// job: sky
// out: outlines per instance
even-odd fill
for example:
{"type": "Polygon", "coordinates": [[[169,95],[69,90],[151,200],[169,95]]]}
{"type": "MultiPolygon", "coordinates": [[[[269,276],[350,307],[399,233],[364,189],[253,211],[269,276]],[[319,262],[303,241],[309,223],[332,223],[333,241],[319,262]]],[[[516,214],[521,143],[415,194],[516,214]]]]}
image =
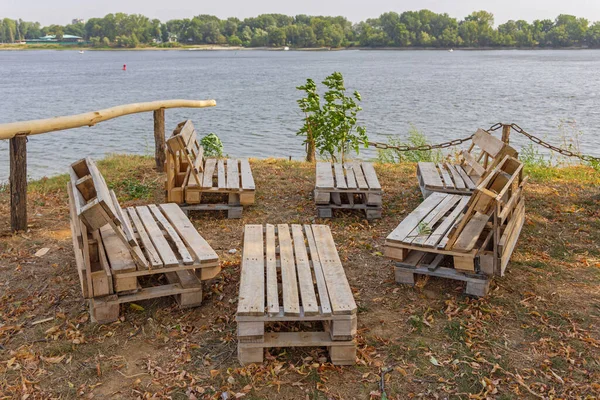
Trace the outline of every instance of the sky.
{"type": "Polygon", "coordinates": [[[87,19],[117,12],[138,13],[165,21],[171,19],[188,18],[200,14],[212,14],[221,18],[236,17],[241,19],[265,13],[280,13],[288,15],[306,14],[311,15],[342,15],[355,22],[378,16],[383,12],[392,11],[398,12],[428,9],[438,13],[447,13],[451,16],[461,19],[473,11],[480,10],[490,11],[494,14],[496,25],[511,19],[524,19],[530,22],[536,19],[554,18],[561,13],[584,17],[591,21],[600,21],[600,0],[415,0],[394,1],[390,0],[304,0],[300,1],[266,0],[241,0],[219,1],[185,0],[51,0],[30,0],[24,1],[0,0],[0,17],[37,21],[43,25],[58,24],[69,24],[73,18],[87,19]]]}

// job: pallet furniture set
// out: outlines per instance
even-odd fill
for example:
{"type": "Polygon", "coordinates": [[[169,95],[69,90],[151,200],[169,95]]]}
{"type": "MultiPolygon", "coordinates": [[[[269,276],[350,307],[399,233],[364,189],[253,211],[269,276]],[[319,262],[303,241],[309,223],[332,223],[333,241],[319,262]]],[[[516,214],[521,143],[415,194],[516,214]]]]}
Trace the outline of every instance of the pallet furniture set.
{"type": "Polygon", "coordinates": [[[166,204],[121,208],[114,192],[110,190],[94,162],[88,158],[77,161],[69,167],[70,181],[67,185],[69,197],[71,230],[76,263],[83,295],[88,301],[92,320],[101,323],[116,321],[119,316],[119,304],[166,296],[175,296],[181,307],[194,307],[202,302],[202,281],[215,277],[220,271],[218,256],[176,204],[166,204]]]}
{"type": "Polygon", "coordinates": [[[525,213],[523,191],[527,178],[523,178],[523,164],[516,159],[507,155],[489,173],[478,186],[472,195],[463,195],[435,192],[428,197],[400,223],[396,229],[386,238],[384,252],[385,256],[397,261],[395,271],[397,283],[414,284],[414,275],[419,274],[436,276],[466,281],[466,294],[483,297],[488,291],[490,280],[493,276],[503,276],[524,222],[525,213]]]}
{"type": "MultiPolygon", "coordinates": [[[[117,321],[121,303],[174,295],[181,307],[193,307],[202,303],[202,281],[215,277],[220,272],[219,257],[192,225],[184,210],[227,210],[229,218],[241,218],[242,206],[254,203],[254,181],[248,160],[204,158],[191,120],[179,124],[167,142],[167,204],[121,208],[114,192],[109,189],[94,162],[89,157],[71,165],[68,188],[71,226],[76,263],[84,298],[88,301],[92,320],[101,323],[117,321]],[[214,194],[227,197],[226,203],[206,204],[201,199],[214,194]]],[[[523,191],[527,178],[523,178],[523,166],[516,158],[516,150],[482,130],[478,130],[468,151],[463,152],[461,164],[418,163],[417,174],[424,200],[385,240],[384,255],[395,261],[395,276],[398,283],[414,284],[415,273],[466,281],[466,294],[485,296],[492,276],[503,276],[523,226],[525,213],[523,191]],[[481,150],[478,156],[472,154],[476,145],[481,150]]],[[[238,359],[243,364],[263,361],[265,348],[316,346],[327,347],[334,365],[354,365],[356,355],[357,307],[329,227],[325,225],[245,225],[237,314],[238,359]],[[278,331],[269,330],[276,323],[278,331]],[[289,330],[280,332],[281,324],[289,330]]],[[[331,218],[335,209],[359,209],[365,211],[367,219],[381,218],[382,188],[371,163],[333,163],[318,162],[316,168],[315,200],[319,217],[331,218]]]]}
{"type": "Polygon", "coordinates": [[[229,218],[241,218],[243,207],[253,204],[255,200],[255,184],[250,165],[247,159],[222,159],[204,157],[204,150],[197,140],[197,134],[193,124],[189,119],[178,124],[171,137],[167,139],[166,144],[167,152],[165,169],[167,173],[166,189],[167,193],[167,201],[179,204],[186,213],[193,210],[209,211],[216,210],[226,210],[229,218]]]}
{"type": "Polygon", "coordinates": [[[238,325],[238,358],[242,364],[263,361],[264,348],[277,347],[320,346],[328,347],[332,363],[338,365],[354,364],[356,356],[356,345],[353,340],[357,329],[357,308],[334,242],[329,227],[325,225],[245,225],[239,296],[236,318],[238,325]],[[275,322],[312,322],[323,326],[320,331],[267,332],[269,324],[275,322]]]}
{"type": "Polygon", "coordinates": [[[322,218],[332,218],[334,209],[364,210],[367,220],[381,218],[382,210],[382,189],[372,163],[366,162],[339,163],[317,162],[316,167],[316,181],[314,193],[315,202],[317,206],[317,217],[322,218]]]}
{"type": "Polygon", "coordinates": [[[518,154],[511,146],[482,129],[478,129],[474,135],[468,150],[463,150],[460,156],[460,163],[454,164],[447,162],[438,163],[428,162],[419,162],[417,166],[417,176],[422,195],[426,198],[433,192],[438,192],[460,194],[471,194],[486,176],[506,155],[516,158],[518,154]]]}

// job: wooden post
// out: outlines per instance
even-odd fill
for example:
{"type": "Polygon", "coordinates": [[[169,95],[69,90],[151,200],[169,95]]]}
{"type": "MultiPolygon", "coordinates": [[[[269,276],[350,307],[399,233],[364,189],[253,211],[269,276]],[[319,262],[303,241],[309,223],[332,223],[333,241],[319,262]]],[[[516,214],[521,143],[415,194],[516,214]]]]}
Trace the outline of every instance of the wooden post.
{"type": "Polygon", "coordinates": [[[155,154],[156,168],[158,172],[164,172],[164,167],[166,159],[165,129],[165,111],[164,107],[154,111],[154,125],[155,147],[155,154]]]}
{"type": "Polygon", "coordinates": [[[27,228],[27,175],[26,150],[27,136],[15,136],[9,140],[10,154],[10,185],[11,207],[11,229],[13,232],[20,231],[25,231],[27,228]]]}
{"type": "Polygon", "coordinates": [[[504,143],[509,144],[509,140],[511,129],[511,125],[503,124],[502,127],[502,140],[504,143]]]}

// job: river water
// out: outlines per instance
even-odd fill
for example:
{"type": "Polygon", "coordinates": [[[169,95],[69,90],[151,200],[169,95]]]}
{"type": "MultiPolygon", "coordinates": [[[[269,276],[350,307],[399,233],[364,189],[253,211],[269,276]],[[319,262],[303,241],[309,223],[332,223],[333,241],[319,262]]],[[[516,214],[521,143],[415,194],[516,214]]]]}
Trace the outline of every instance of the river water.
{"type": "MultiPolygon", "coordinates": [[[[432,142],[467,136],[480,127],[486,128],[497,122],[515,122],[528,131],[559,145],[564,134],[581,131],[581,151],[600,157],[600,51],[516,51],[322,51],[318,52],[278,51],[87,51],[83,54],[73,51],[0,51],[0,123],[81,113],[123,104],[164,99],[216,99],[217,107],[210,109],[175,109],[166,111],[167,135],[181,119],[192,119],[200,134],[214,132],[222,139],[226,153],[232,156],[301,158],[303,153],[302,138],[295,135],[303,120],[296,101],[302,94],[294,88],[310,77],[318,81],[334,71],[343,72],[348,89],[357,89],[363,97],[361,119],[372,140],[385,140],[388,134],[403,140],[412,124],[432,142]]],[[[66,172],[65,167],[81,157],[90,156],[98,159],[109,153],[131,153],[154,154],[152,112],[123,117],[90,127],[30,137],[28,145],[28,176],[34,178],[66,172]]],[[[0,183],[8,178],[8,141],[0,141],[0,183]]],[[[512,142],[519,149],[528,142],[513,133],[512,142]]],[[[365,151],[361,158],[374,157],[374,151],[365,151]]]]}

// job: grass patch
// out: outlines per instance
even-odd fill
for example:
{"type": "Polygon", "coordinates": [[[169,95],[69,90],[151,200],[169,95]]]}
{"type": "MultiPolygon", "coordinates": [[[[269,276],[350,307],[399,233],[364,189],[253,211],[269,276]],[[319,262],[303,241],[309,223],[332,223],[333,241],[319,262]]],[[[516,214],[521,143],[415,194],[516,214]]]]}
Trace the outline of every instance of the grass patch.
{"type": "MultiPolygon", "coordinates": [[[[441,161],[443,156],[441,150],[419,150],[403,151],[403,152],[393,149],[383,149],[378,151],[378,155],[377,159],[381,163],[424,162],[437,162],[441,161]]],[[[407,146],[412,147],[425,146],[430,144],[425,135],[412,125],[411,124],[406,142],[394,137],[388,138],[388,145],[397,147],[400,146],[407,146]]]]}

